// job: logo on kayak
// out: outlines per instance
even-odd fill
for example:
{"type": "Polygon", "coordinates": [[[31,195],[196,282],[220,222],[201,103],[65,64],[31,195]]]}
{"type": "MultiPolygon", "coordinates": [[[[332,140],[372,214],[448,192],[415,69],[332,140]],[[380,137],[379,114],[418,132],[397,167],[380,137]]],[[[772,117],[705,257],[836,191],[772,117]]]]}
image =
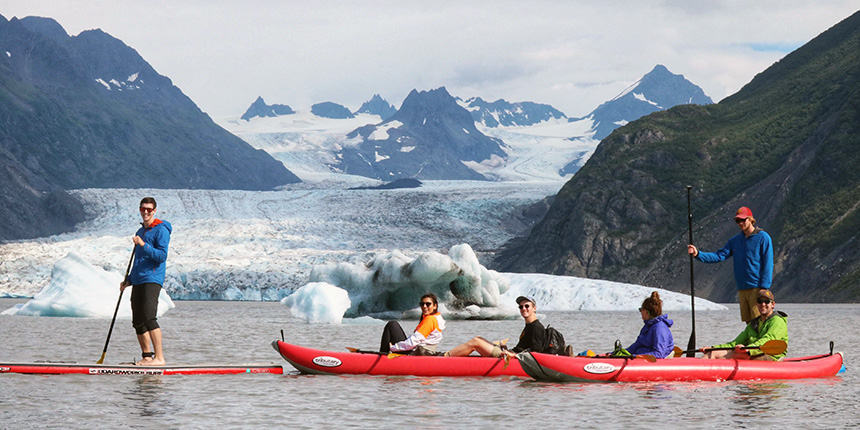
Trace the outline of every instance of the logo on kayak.
{"type": "Polygon", "coordinates": [[[163,375],[164,371],[161,369],[139,369],[117,368],[90,368],[88,371],[89,374],[101,374],[124,375],[163,375]]]}
{"type": "Polygon", "coordinates": [[[596,374],[605,374],[613,372],[618,368],[610,364],[606,363],[602,363],[596,362],[598,363],[590,363],[584,366],[583,370],[589,373],[596,374]]]}
{"type": "Polygon", "coordinates": [[[312,362],[318,366],[327,367],[337,367],[341,365],[342,361],[338,358],[327,356],[318,356],[313,358],[312,362]]]}

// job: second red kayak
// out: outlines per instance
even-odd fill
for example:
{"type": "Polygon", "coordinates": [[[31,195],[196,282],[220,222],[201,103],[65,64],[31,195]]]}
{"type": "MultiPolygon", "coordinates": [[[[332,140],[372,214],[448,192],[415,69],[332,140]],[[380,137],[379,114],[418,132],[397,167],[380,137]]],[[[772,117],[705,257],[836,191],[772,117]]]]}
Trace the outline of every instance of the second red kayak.
{"type": "Polygon", "coordinates": [[[831,377],[840,372],[843,362],[842,354],[838,352],[808,357],[788,358],[778,362],[751,360],[681,358],[667,359],[659,359],[654,362],[639,358],[571,357],[536,353],[520,354],[520,362],[526,373],[537,380],[569,382],[641,382],[664,381],[717,381],[740,380],[780,380],[831,377]]]}

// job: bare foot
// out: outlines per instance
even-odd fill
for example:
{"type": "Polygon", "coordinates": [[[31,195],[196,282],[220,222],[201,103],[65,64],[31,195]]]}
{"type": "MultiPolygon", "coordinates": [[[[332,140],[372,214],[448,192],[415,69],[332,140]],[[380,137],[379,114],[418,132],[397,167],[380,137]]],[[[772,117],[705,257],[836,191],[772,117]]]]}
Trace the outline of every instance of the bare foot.
{"type": "Polygon", "coordinates": [[[151,357],[144,357],[144,358],[136,362],[135,365],[145,366],[149,366],[154,365],[151,363],[155,360],[151,357]]]}
{"type": "Polygon", "coordinates": [[[152,358],[148,358],[148,359],[139,361],[137,365],[146,366],[162,366],[166,365],[165,360],[159,360],[152,358]]]}

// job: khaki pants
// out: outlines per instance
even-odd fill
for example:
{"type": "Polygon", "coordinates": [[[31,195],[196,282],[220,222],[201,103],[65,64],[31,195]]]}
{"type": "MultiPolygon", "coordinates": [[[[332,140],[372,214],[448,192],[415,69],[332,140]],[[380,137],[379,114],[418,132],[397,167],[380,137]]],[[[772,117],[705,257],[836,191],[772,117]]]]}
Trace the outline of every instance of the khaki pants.
{"type": "Polygon", "coordinates": [[[759,289],[757,288],[752,288],[738,291],[741,318],[744,323],[748,323],[754,319],[760,316],[757,306],[756,299],[757,301],[759,289]]]}

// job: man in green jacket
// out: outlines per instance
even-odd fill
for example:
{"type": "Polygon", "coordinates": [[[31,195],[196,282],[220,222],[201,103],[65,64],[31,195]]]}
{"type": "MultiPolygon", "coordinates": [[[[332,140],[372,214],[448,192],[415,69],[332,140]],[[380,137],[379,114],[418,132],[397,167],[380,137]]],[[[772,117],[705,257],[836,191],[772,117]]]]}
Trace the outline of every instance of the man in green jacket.
{"type": "Polygon", "coordinates": [[[757,349],[744,349],[751,347],[761,346],[771,340],[781,340],[788,343],[787,314],[780,311],[774,312],[775,302],[772,292],[767,289],[761,289],[758,294],[757,301],[757,306],[760,316],[749,322],[744,330],[738,335],[734,341],[714,346],[701,348],[705,358],[745,359],[779,361],[785,356],[785,352],[772,356],[764,353],[757,349]],[[709,348],[725,348],[733,346],[733,350],[713,350],[709,348]]]}

